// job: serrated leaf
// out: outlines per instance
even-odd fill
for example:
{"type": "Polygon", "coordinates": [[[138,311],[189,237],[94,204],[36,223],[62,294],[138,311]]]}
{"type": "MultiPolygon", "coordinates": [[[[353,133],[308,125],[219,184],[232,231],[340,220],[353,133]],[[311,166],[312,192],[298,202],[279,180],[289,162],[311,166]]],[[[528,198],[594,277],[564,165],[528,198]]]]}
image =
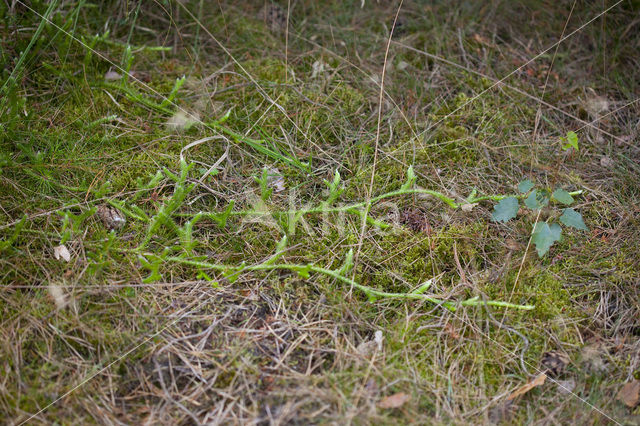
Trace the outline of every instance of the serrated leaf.
{"type": "Polygon", "coordinates": [[[537,190],[533,190],[535,191],[531,192],[524,202],[525,206],[533,210],[539,208],[538,205],[536,198],[537,190]]]}
{"type": "Polygon", "coordinates": [[[533,182],[529,179],[528,179],[521,181],[518,185],[518,191],[523,194],[524,194],[531,190],[534,186],[533,182]]]}
{"type": "Polygon", "coordinates": [[[559,219],[564,225],[575,228],[581,230],[587,230],[587,228],[580,213],[571,208],[565,208],[563,214],[559,219]]]}
{"type": "Polygon", "coordinates": [[[574,202],[574,198],[572,197],[570,193],[563,189],[559,188],[558,188],[553,192],[552,196],[554,199],[563,204],[568,205],[572,204],[574,202]]]}
{"type": "Polygon", "coordinates": [[[549,249],[556,241],[560,240],[562,231],[559,225],[555,223],[550,226],[545,221],[536,225],[532,235],[532,242],[535,244],[539,257],[543,257],[547,253],[549,249]]]}
{"type": "Polygon", "coordinates": [[[562,146],[565,150],[573,147],[576,151],[579,149],[578,144],[578,138],[576,133],[572,131],[568,131],[567,134],[566,138],[561,138],[565,142],[562,146]]]}
{"type": "Polygon", "coordinates": [[[541,208],[547,205],[549,200],[549,191],[545,190],[534,190],[525,200],[525,205],[532,210],[536,210],[541,208]]]}
{"type": "Polygon", "coordinates": [[[508,197],[501,200],[498,204],[494,206],[494,211],[492,215],[493,220],[499,222],[506,222],[515,217],[517,214],[519,207],[517,198],[513,197],[508,197]]]}

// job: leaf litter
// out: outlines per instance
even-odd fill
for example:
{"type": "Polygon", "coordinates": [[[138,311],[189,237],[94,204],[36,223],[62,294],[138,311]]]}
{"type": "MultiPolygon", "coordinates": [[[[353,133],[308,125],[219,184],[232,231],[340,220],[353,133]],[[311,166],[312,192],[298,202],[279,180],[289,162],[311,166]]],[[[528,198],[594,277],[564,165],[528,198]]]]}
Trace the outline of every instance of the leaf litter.
{"type": "Polygon", "coordinates": [[[67,248],[64,244],[61,244],[61,245],[54,247],[54,256],[56,260],[62,260],[66,262],[70,262],[71,258],[71,254],[67,248]]]}

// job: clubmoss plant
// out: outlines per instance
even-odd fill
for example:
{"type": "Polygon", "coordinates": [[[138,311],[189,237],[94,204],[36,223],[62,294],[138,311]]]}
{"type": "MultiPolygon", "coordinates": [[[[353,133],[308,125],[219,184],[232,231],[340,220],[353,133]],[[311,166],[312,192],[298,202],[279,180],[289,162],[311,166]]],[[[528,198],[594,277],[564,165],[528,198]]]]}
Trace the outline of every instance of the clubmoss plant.
{"type": "MultiPolygon", "coordinates": [[[[424,300],[444,307],[450,310],[455,310],[457,306],[475,306],[485,304],[478,296],[458,302],[446,301],[424,294],[429,287],[430,281],[413,291],[404,293],[394,293],[382,291],[361,284],[346,276],[353,266],[353,251],[346,253],[344,264],[336,269],[329,269],[312,264],[293,264],[275,262],[283,255],[287,242],[286,232],[276,247],[276,253],[263,262],[248,266],[244,261],[238,266],[202,261],[194,253],[194,248],[197,242],[194,238],[194,226],[203,219],[208,218],[213,219],[220,227],[224,227],[229,216],[240,216],[262,214],[269,214],[279,217],[289,217],[288,230],[290,234],[298,220],[304,215],[311,214],[325,215],[329,213],[344,212],[361,216],[376,203],[387,198],[417,194],[427,194],[435,197],[451,208],[457,209],[468,203],[476,203],[482,200],[501,198],[506,196],[491,196],[477,197],[475,192],[463,203],[459,203],[439,192],[425,189],[414,188],[416,177],[411,166],[407,171],[406,180],[399,189],[372,198],[368,204],[366,201],[339,206],[334,206],[341,192],[340,175],[337,171],[332,182],[325,182],[329,189],[328,197],[317,206],[295,210],[258,212],[254,210],[232,211],[233,203],[229,203],[226,209],[218,213],[199,212],[191,216],[181,227],[176,223],[177,211],[196,185],[186,183],[189,172],[194,167],[181,158],[179,174],[175,174],[166,169],[162,173],[174,182],[174,192],[168,200],[159,206],[156,214],[150,217],[146,214],[139,211],[135,213],[119,204],[124,213],[135,219],[141,219],[145,222],[146,230],[144,241],[134,250],[139,254],[139,261],[150,273],[143,281],[152,282],[162,279],[161,268],[165,262],[174,263],[196,267],[200,276],[209,276],[206,271],[217,271],[232,283],[243,273],[275,270],[279,269],[296,272],[301,278],[309,279],[311,271],[327,276],[358,289],[365,293],[372,301],[381,298],[424,300]],[[166,227],[179,236],[179,245],[182,249],[182,255],[176,256],[171,254],[176,248],[165,248],[160,255],[144,251],[161,227],[166,227]]],[[[268,170],[264,168],[261,177],[255,180],[260,186],[262,200],[267,201],[271,195],[271,190],[267,184],[268,170]]],[[[533,309],[532,305],[520,305],[499,301],[489,301],[485,303],[492,306],[525,309],[533,309]]],[[[386,227],[390,225],[371,218],[370,223],[375,226],[386,227]]],[[[157,174],[152,180],[160,179],[157,174]]]]}

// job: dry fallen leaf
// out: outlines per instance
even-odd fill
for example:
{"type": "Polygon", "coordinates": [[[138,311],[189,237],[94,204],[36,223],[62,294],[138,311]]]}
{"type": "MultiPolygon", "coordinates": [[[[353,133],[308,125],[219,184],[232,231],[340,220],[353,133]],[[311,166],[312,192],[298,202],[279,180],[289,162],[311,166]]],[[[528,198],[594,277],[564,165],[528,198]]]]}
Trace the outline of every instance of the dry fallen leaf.
{"type": "Polygon", "coordinates": [[[620,390],[617,395],[617,399],[622,402],[629,407],[633,408],[640,403],[640,380],[632,380],[634,381],[625,384],[620,390]]]}
{"type": "Polygon", "coordinates": [[[107,81],[112,81],[119,80],[123,77],[120,74],[112,70],[110,70],[105,74],[104,79],[107,81]]]}
{"type": "Polygon", "coordinates": [[[172,117],[168,119],[166,123],[167,127],[174,130],[187,130],[195,124],[200,123],[200,116],[197,112],[193,114],[182,111],[177,111],[172,117]]]}
{"type": "Polygon", "coordinates": [[[273,188],[276,193],[283,191],[286,188],[284,178],[280,171],[276,168],[268,168],[269,172],[267,176],[267,185],[273,188]]]}
{"type": "Polygon", "coordinates": [[[588,93],[583,106],[592,118],[598,118],[604,113],[608,111],[610,105],[609,101],[606,97],[601,95],[597,95],[594,90],[590,89],[588,93]]]}
{"type": "Polygon", "coordinates": [[[472,211],[475,206],[476,205],[471,203],[467,203],[462,205],[461,206],[462,211],[467,212],[468,212],[472,211]]]}
{"type": "Polygon", "coordinates": [[[591,373],[600,374],[606,372],[609,367],[603,355],[607,353],[607,349],[601,342],[595,342],[583,347],[581,352],[583,369],[591,373]]]}
{"type": "Polygon", "coordinates": [[[329,68],[329,66],[324,62],[320,60],[316,61],[312,64],[312,73],[311,78],[314,79],[318,77],[323,77],[327,75],[329,68]]]}
{"type": "Polygon", "coordinates": [[[455,340],[456,340],[460,339],[460,335],[451,323],[447,323],[444,328],[445,333],[450,337],[455,340]]]}
{"type": "Polygon", "coordinates": [[[504,422],[508,423],[512,417],[514,405],[513,401],[505,401],[493,407],[489,411],[489,418],[490,424],[501,424],[504,422]]]}
{"type": "Polygon", "coordinates": [[[382,350],[383,344],[383,335],[382,331],[378,330],[374,333],[374,341],[377,345],[377,350],[380,351],[382,350]]]}
{"type": "Polygon", "coordinates": [[[556,377],[562,374],[567,366],[570,362],[570,359],[564,354],[560,352],[556,351],[550,351],[544,353],[542,357],[541,364],[547,374],[552,377],[556,377]]]}
{"type": "Polygon", "coordinates": [[[71,258],[70,252],[68,250],[65,245],[61,245],[54,247],[54,256],[56,260],[60,260],[61,259],[67,262],[69,262],[71,258]]]}
{"type": "Polygon", "coordinates": [[[507,398],[507,402],[513,400],[525,394],[534,388],[540,386],[545,383],[547,376],[545,373],[541,373],[532,380],[515,391],[510,394],[507,398]]]}
{"type": "Polygon", "coordinates": [[[600,160],[600,165],[603,167],[608,168],[612,168],[615,164],[613,160],[610,157],[606,156],[602,156],[600,160]]]}
{"type": "Polygon", "coordinates": [[[386,409],[389,408],[396,408],[400,407],[410,400],[410,396],[402,392],[400,392],[395,394],[388,396],[384,398],[377,403],[378,407],[386,409]]]}
{"type": "Polygon", "coordinates": [[[97,208],[96,214],[101,220],[104,224],[107,229],[112,230],[116,230],[120,229],[124,226],[126,222],[126,218],[116,209],[105,205],[102,205],[97,208]]]}
{"type": "Polygon", "coordinates": [[[474,33],[472,37],[477,43],[487,46],[491,46],[491,42],[485,37],[479,34],[475,33],[474,33]]]}
{"type": "Polygon", "coordinates": [[[49,293],[56,305],[58,309],[64,308],[67,304],[67,298],[61,286],[52,282],[48,287],[49,293]]]}
{"type": "Polygon", "coordinates": [[[573,392],[573,391],[576,387],[576,383],[574,379],[567,379],[569,380],[560,381],[556,381],[557,385],[558,391],[561,394],[569,394],[573,392]]]}
{"type": "Polygon", "coordinates": [[[374,335],[374,339],[369,341],[364,341],[359,344],[356,349],[360,355],[367,357],[371,355],[376,352],[382,351],[383,341],[383,335],[381,331],[377,330],[374,335]]]}

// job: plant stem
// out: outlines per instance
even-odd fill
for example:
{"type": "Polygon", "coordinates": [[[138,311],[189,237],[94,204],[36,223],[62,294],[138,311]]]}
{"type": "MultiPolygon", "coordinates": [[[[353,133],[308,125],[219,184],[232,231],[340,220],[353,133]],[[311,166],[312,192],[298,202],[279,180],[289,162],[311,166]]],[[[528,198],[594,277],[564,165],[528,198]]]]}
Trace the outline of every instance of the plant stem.
{"type": "Polygon", "coordinates": [[[312,265],[286,264],[288,263],[276,264],[270,264],[264,263],[253,265],[238,267],[234,267],[226,265],[192,260],[172,256],[165,258],[165,261],[173,262],[221,272],[227,272],[231,270],[238,269],[235,274],[242,272],[255,271],[265,271],[281,269],[300,272],[302,270],[307,270],[322,274],[336,279],[357,288],[370,297],[377,298],[405,299],[422,300],[435,304],[440,305],[451,311],[455,311],[458,306],[476,306],[485,305],[500,307],[528,310],[534,309],[534,305],[520,305],[499,301],[489,301],[485,302],[476,297],[459,302],[444,301],[440,299],[422,294],[410,293],[391,293],[378,290],[363,285],[332,270],[312,265]]]}

